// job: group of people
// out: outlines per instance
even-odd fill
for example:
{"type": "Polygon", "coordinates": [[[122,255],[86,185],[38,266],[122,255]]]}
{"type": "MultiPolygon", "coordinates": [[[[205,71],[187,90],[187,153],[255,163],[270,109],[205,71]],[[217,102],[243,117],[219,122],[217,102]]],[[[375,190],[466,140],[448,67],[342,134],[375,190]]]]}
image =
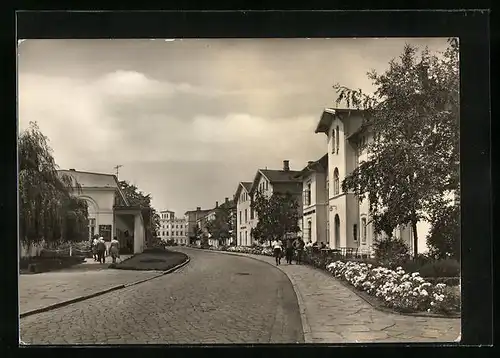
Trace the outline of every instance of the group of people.
{"type": "Polygon", "coordinates": [[[302,255],[305,247],[305,242],[299,237],[295,239],[274,240],[271,244],[276,262],[276,266],[281,264],[281,259],[284,255],[287,263],[292,265],[292,260],[294,256],[294,253],[296,253],[296,263],[301,264],[302,255]]]}
{"type": "Polygon", "coordinates": [[[106,256],[110,255],[112,259],[112,263],[116,263],[116,261],[119,257],[119,242],[116,236],[110,241],[109,251],[107,250],[106,243],[103,237],[96,235],[91,243],[91,248],[94,260],[100,263],[105,263],[106,256]]]}

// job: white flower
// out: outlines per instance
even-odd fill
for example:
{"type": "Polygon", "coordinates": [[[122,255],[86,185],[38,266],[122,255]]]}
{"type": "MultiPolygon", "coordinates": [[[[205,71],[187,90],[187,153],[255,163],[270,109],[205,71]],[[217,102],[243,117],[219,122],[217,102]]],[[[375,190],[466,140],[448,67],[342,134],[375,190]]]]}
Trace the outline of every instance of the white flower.
{"type": "Polygon", "coordinates": [[[419,273],[417,272],[415,272],[411,274],[413,278],[414,277],[419,276],[419,273]]]}
{"type": "Polygon", "coordinates": [[[424,296],[428,296],[428,292],[424,289],[419,293],[424,296]]]}

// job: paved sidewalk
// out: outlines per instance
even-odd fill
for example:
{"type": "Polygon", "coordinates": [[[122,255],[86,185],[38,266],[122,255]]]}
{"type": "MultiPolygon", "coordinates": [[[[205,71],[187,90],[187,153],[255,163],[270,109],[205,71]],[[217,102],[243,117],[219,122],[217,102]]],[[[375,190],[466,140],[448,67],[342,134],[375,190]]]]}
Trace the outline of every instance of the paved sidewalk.
{"type": "MultiPolygon", "coordinates": [[[[305,265],[289,265],[285,263],[277,267],[288,275],[297,293],[303,322],[304,334],[306,343],[359,343],[378,342],[382,343],[397,342],[454,342],[461,332],[461,320],[449,318],[419,317],[387,313],[377,310],[329,274],[305,265]]],[[[276,267],[274,258],[258,255],[243,254],[237,253],[238,255],[250,257],[267,262],[276,267]]]]}
{"type": "Polygon", "coordinates": [[[118,285],[131,283],[156,276],[160,273],[156,271],[136,271],[108,269],[108,264],[100,264],[93,261],[93,259],[87,259],[87,262],[75,266],[67,269],[37,274],[28,274],[19,276],[19,300],[20,298],[19,310],[21,314],[36,309],[45,307],[79,297],[96,293],[118,285]]]}

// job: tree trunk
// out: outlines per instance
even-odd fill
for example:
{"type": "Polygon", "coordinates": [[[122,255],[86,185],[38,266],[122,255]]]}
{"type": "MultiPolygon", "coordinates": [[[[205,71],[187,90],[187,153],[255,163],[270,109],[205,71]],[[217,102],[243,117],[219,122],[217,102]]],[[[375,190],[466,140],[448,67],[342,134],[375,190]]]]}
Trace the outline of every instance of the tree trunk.
{"type": "Polygon", "coordinates": [[[417,221],[413,220],[415,221],[412,221],[413,242],[413,251],[414,259],[417,257],[418,253],[418,238],[417,225],[417,221]]]}

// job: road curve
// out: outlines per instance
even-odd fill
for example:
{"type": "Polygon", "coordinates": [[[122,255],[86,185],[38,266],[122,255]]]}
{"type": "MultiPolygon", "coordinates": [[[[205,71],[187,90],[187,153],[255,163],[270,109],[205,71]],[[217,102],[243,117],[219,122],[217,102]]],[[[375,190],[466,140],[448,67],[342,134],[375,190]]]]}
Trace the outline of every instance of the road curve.
{"type": "Polygon", "coordinates": [[[252,259],[190,249],[178,248],[190,256],[190,263],[173,273],[127,288],[50,311],[20,319],[20,339],[27,344],[152,344],[257,343],[304,343],[297,299],[291,284],[285,274],[269,265],[252,259]]]}

